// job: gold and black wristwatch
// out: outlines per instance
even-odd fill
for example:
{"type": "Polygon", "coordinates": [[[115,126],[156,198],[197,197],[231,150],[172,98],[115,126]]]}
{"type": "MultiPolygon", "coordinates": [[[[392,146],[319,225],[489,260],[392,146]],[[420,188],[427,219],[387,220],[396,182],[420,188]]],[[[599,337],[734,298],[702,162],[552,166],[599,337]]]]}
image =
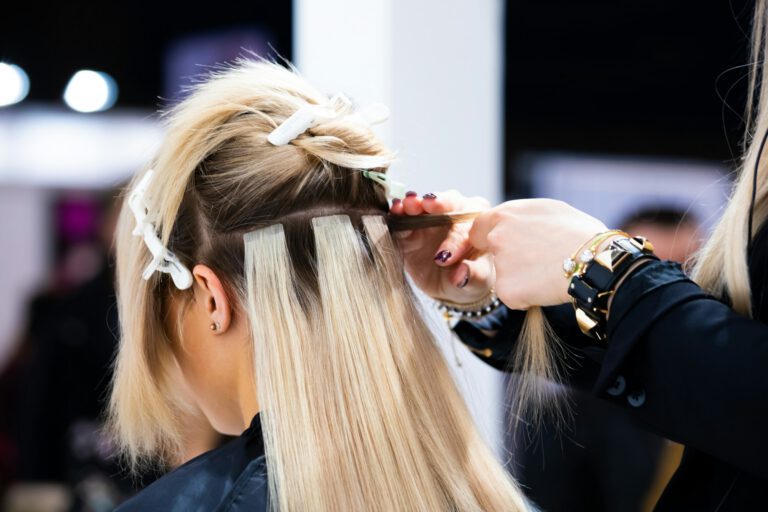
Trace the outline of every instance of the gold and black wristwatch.
{"type": "Polygon", "coordinates": [[[642,259],[660,259],[653,254],[653,245],[642,236],[617,238],[613,240],[606,249],[597,253],[591,258],[582,255],[582,265],[571,277],[568,290],[576,315],[576,320],[582,332],[602,342],[606,337],[605,329],[608,311],[608,302],[621,278],[634,263],[642,259]]]}

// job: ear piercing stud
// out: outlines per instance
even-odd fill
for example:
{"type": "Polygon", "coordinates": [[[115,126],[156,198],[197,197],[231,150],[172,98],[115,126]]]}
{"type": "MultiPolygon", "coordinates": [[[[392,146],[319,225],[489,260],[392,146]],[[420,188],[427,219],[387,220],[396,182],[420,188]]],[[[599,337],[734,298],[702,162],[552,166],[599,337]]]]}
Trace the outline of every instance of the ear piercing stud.
{"type": "Polygon", "coordinates": [[[210,328],[212,331],[216,331],[221,328],[219,322],[214,322],[210,324],[210,328]]]}

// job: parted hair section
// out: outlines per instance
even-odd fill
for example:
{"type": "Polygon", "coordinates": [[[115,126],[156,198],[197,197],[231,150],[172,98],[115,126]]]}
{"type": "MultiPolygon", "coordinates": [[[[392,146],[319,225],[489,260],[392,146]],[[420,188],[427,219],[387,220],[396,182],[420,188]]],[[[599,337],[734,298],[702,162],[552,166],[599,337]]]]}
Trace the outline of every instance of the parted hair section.
{"type": "MultiPolygon", "coordinates": [[[[240,313],[247,317],[256,396],[260,405],[272,507],[281,510],[421,510],[494,511],[525,510],[527,505],[516,485],[479,434],[407,282],[401,257],[387,221],[388,202],[382,186],[362,176],[363,169],[386,172],[394,156],[366,126],[341,118],[314,126],[284,146],[274,146],[266,140],[272,130],[304,105],[321,104],[329,100],[294,71],[270,62],[243,59],[217,70],[195,86],[187,98],[164,114],[168,133],[153,161],[149,211],[163,242],[189,268],[200,262],[213,268],[240,313]]],[[[121,334],[110,401],[109,425],[131,466],[161,462],[173,465],[184,447],[184,422],[197,413],[184,385],[164,318],[170,297],[189,301],[193,290],[175,290],[167,274],[154,273],[147,281],[140,276],[151,256],[138,237],[132,236],[133,218],[124,206],[119,221],[116,246],[118,302],[121,334]]]]}

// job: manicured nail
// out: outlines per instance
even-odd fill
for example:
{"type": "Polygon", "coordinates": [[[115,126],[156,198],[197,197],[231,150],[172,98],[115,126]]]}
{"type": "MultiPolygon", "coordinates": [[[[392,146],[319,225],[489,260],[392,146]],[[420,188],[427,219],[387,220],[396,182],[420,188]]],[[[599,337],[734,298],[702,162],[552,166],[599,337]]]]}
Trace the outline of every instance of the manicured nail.
{"type": "Polygon", "coordinates": [[[423,195],[423,199],[435,199],[438,197],[433,193],[428,193],[423,195]]]}
{"type": "Polygon", "coordinates": [[[418,195],[417,192],[413,191],[409,191],[405,193],[406,197],[414,197],[418,195]]]}
{"type": "Polygon", "coordinates": [[[441,250],[435,255],[434,259],[435,261],[439,261],[441,263],[445,263],[452,255],[451,251],[445,250],[441,250]]]}
{"type": "Polygon", "coordinates": [[[468,270],[461,282],[457,285],[459,288],[463,288],[467,285],[470,278],[469,272],[468,270]]]}
{"type": "Polygon", "coordinates": [[[397,205],[401,203],[401,199],[397,198],[394,198],[392,201],[392,206],[393,206],[397,205]]]}

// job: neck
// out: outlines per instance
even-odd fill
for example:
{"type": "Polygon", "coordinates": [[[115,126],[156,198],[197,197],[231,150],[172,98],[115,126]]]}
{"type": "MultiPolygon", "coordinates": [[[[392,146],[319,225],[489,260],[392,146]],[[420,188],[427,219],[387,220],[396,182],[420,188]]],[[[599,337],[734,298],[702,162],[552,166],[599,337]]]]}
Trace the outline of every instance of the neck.
{"type": "Polygon", "coordinates": [[[254,376],[252,371],[240,372],[241,377],[238,384],[238,402],[243,424],[243,430],[248,428],[254,416],[261,410],[256,395],[256,390],[254,376]]]}

